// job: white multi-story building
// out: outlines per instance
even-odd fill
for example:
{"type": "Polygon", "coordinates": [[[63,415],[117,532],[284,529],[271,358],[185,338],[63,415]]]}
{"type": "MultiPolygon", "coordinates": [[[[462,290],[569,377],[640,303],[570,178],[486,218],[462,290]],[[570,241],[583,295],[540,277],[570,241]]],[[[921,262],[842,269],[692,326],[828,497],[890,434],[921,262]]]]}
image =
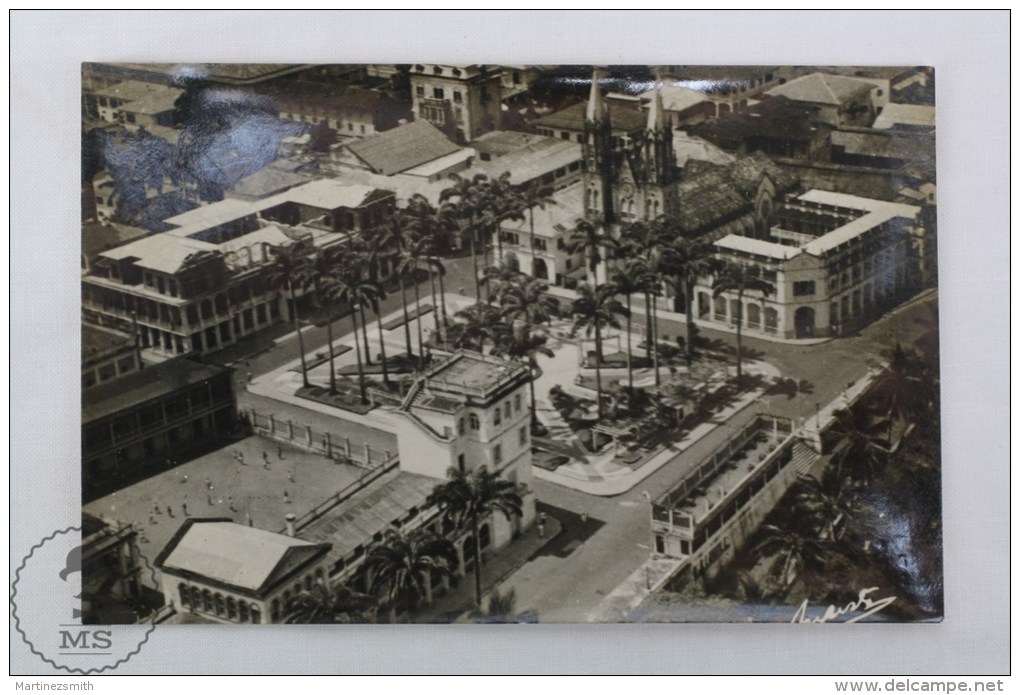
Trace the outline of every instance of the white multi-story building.
{"type": "Polygon", "coordinates": [[[745,330],[790,339],[804,339],[842,334],[866,323],[934,279],[935,248],[920,220],[918,207],[824,191],[814,190],[788,200],[780,210],[766,240],[730,234],[714,242],[717,257],[740,264],[759,266],[762,278],[772,285],[772,292],[746,291],[739,304],[736,290],[714,294],[711,277],[704,278],[696,287],[695,307],[699,320],[735,326],[739,318],[745,330]]]}

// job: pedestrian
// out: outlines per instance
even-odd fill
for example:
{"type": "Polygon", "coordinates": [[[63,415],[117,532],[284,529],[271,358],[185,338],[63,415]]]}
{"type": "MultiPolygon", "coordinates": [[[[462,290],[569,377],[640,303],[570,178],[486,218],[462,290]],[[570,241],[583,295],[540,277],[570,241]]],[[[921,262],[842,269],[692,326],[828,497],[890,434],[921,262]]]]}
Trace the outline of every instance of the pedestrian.
{"type": "Polygon", "coordinates": [[[207,495],[207,502],[209,506],[212,506],[213,505],[213,501],[212,500],[211,495],[207,495]]]}
{"type": "Polygon", "coordinates": [[[278,458],[283,461],[284,457],[282,446],[278,445],[278,458]]]}
{"type": "Polygon", "coordinates": [[[250,370],[247,373],[247,379],[249,384],[253,382],[253,374],[250,370]]]}
{"type": "Polygon", "coordinates": [[[246,465],[243,452],[239,450],[237,454],[237,456],[238,460],[241,465],[246,465]]]}
{"type": "Polygon", "coordinates": [[[539,520],[537,525],[538,537],[540,538],[544,538],[545,529],[545,525],[543,521],[539,520]]]}
{"type": "Polygon", "coordinates": [[[268,453],[264,450],[262,453],[262,459],[265,465],[268,465],[269,461],[268,453]]]}
{"type": "Polygon", "coordinates": [[[167,509],[167,516],[171,518],[175,518],[174,517],[171,506],[169,504],[166,509],[167,509]]]}
{"type": "Polygon", "coordinates": [[[186,474],[184,474],[182,480],[182,484],[187,483],[189,478],[190,477],[186,474]]]}
{"type": "Polygon", "coordinates": [[[294,470],[293,468],[289,471],[288,476],[288,478],[291,483],[295,483],[295,477],[294,470]]]}
{"type": "Polygon", "coordinates": [[[547,518],[545,512],[540,512],[539,515],[539,522],[543,524],[545,523],[547,518]]]}
{"type": "Polygon", "coordinates": [[[214,487],[209,477],[206,478],[206,483],[207,489],[211,491],[212,489],[213,491],[214,487]]]}
{"type": "Polygon", "coordinates": [[[149,521],[150,525],[154,525],[157,523],[153,515],[150,514],[149,521]]]}
{"type": "Polygon", "coordinates": [[[154,506],[154,510],[155,514],[161,514],[160,508],[158,504],[155,504],[154,506]]]}
{"type": "Polygon", "coordinates": [[[182,503],[182,511],[185,516],[189,515],[188,514],[187,503],[182,503]]]}
{"type": "Polygon", "coordinates": [[[581,515],[581,521],[582,525],[586,525],[588,518],[588,513],[586,512],[582,512],[581,515]]]}
{"type": "Polygon", "coordinates": [[[285,503],[290,504],[292,503],[292,501],[287,490],[284,490],[283,493],[285,503]]]}

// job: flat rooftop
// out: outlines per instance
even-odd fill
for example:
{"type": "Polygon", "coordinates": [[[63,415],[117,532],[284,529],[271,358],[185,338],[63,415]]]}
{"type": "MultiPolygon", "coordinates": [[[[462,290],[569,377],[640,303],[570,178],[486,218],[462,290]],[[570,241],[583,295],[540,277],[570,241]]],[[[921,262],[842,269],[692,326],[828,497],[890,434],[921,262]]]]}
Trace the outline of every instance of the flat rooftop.
{"type": "Polygon", "coordinates": [[[109,353],[114,353],[133,348],[134,342],[132,337],[103,327],[82,323],[81,344],[82,358],[83,362],[89,359],[109,353]]]}
{"type": "Polygon", "coordinates": [[[472,352],[462,351],[454,354],[436,367],[429,370],[426,376],[428,389],[436,389],[461,395],[477,395],[489,392],[512,380],[526,375],[528,369],[522,364],[472,352]]]}

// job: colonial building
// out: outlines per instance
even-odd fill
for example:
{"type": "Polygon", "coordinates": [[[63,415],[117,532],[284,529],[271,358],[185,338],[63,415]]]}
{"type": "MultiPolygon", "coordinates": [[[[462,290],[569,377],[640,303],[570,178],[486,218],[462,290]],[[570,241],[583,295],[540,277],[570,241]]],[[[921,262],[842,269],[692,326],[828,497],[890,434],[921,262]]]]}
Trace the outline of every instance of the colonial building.
{"type": "Polygon", "coordinates": [[[872,124],[875,116],[888,101],[888,87],[857,77],[851,77],[817,72],[802,76],[768,90],[768,96],[781,96],[818,109],[818,119],[833,126],[849,125],[864,126],[872,124]]]}
{"type": "Polygon", "coordinates": [[[274,533],[236,523],[229,519],[188,518],[156,559],[155,564],[161,572],[161,584],[166,603],[182,616],[193,615],[210,622],[230,624],[281,624],[286,616],[286,606],[292,597],[328,580],[327,561],[330,545],[313,543],[285,534],[274,533]]]}
{"type": "Polygon", "coordinates": [[[143,599],[144,592],[140,576],[143,564],[138,545],[138,534],[134,526],[96,517],[83,513],[81,537],[82,624],[135,624],[139,618],[137,608],[143,599]]]}
{"type": "Polygon", "coordinates": [[[82,386],[83,390],[118,377],[141,369],[141,362],[138,347],[132,337],[102,327],[82,324],[82,386]]]}
{"type": "Polygon", "coordinates": [[[410,78],[415,119],[428,121],[444,132],[449,137],[459,143],[468,143],[480,135],[501,128],[501,88],[502,70],[495,66],[473,64],[465,65],[414,64],[411,69],[410,78]]]}
{"type": "Polygon", "coordinates": [[[696,289],[696,316],[704,322],[734,326],[739,319],[748,333],[799,339],[840,335],[867,323],[934,279],[935,267],[934,245],[922,224],[919,207],[814,190],[789,200],[776,213],[776,220],[766,239],[730,234],[715,242],[716,256],[727,261],[759,267],[773,292],[747,291],[739,301],[735,290],[714,295],[711,277],[700,280],[696,289]]]}
{"type": "Polygon", "coordinates": [[[394,127],[411,118],[411,111],[380,91],[337,85],[324,86],[313,82],[294,82],[272,95],[281,119],[316,125],[325,125],[336,131],[337,135],[358,138],[371,136],[394,127]]]}
{"type": "Polygon", "coordinates": [[[82,437],[83,491],[86,498],[118,489],[128,483],[176,464],[220,441],[235,428],[237,413],[231,370],[178,358],[133,371],[85,390],[82,397],[82,437]]]}
{"type": "Polygon", "coordinates": [[[86,321],[138,336],[140,347],[167,356],[209,352],[229,345],[286,317],[284,288],[271,285],[267,278],[275,261],[274,248],[297,246],[309,254],[333,246],[384,222],[394,209],[394,198],[391,192],[364,186],[343,185],[335,181],[319,180],[255,202],[224,200],[165,220],[175,228],[99,253],[89,274],[83,277],[83,312],[86,321]]]}

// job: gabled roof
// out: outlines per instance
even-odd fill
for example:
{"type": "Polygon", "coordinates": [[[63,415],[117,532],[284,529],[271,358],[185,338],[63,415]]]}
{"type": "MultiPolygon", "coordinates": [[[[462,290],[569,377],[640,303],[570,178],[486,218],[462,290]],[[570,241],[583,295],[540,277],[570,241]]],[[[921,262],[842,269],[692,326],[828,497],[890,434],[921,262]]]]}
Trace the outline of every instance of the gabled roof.
{"type": "Polygon", "coordinates": [[[328,210],[343,208],[355,209],[367,202],[379,189],[371,186],[345,183],[335,179],[320,179],[309,182],[263,200],[251,204],[255,210],[263,210],[288,202],[328,210]]]}
{"type": "Polygon", "coordinates": [[[859,79],[840,76],[817,72],[797,78],[786,83],[770,89],[766,93],[775,96],[784,96],[790,99],[812,103],[831,105],[840,105],[851,99],[864,93],[868,93],[879,85],[859,79]]]}
{"type": "Polygon", "coordinates": [[[374,172],[386,175],[396,174],[457,151],[462,148],[452,142],[436,127],[424,120],[418,120],[347,145],[347,149],[368,165],[374,172]]]}
{"type": "Polygon", "coordinates": [[[184,573],[257,594],[262,593],[294,571],[313,562],[329,552],[331,544],[315,544],[308,541],[239,524],[227,519],[188,519],[156,560],[157,566],[170,573],[184,573]]]}
{"type": "Polygon", "coordinates": [[[709,100],[704,92],[681,86],[676,86],[669,84],[663,84],[660,88],[650,90],[639,95],[642,99],[651,101],[657,92],[661,94],[664,108],[668,111],[677,112],[682,111],[695,105],[709,100]]]}
{"type": "Polygon", "coordinates": [[[689,135],[685,131],[675,130],[673,134],[673,145],[678,167],[684,167],[691,160],[703,161],[724,165],[735,161],[735,156],[701,138],[689,135]]]}

